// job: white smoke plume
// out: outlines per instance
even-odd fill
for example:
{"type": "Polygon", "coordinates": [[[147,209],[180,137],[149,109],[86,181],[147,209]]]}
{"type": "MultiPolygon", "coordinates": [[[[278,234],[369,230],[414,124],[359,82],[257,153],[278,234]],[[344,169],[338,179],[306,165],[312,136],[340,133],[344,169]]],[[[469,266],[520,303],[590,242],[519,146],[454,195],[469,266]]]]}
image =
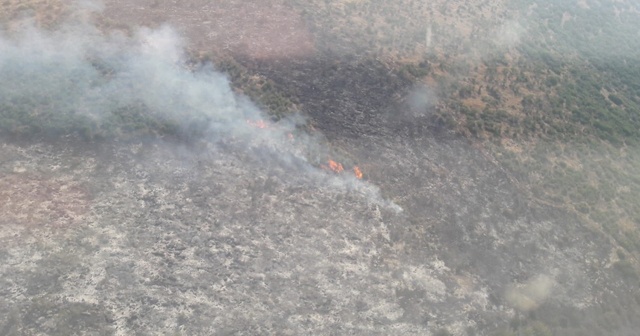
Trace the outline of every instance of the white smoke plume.
{"type": "Polygon", "coordinates": [[[165,27],[156,30],[141,29],[132,37],[118,35],[105,36],[92,26],[85,25],[79,26],[73,25],[51,32],[28,27],[10,37],[4,36],[0,39],[0,75],[3,79],[0,94],[5,102],[15,102],[13,108],[26,113],[38,113],[76,118],[88,117],[100,123],[117,110],[141,103],[157,118],[163,121],[186,125],[194,121],[207,120],[207,133],[213,136],[225,136],[250,132],[250,126],[243,120],[263,117],[262,113],[247,100],[234,95],[225,76],[210,69],[194,72],[184,69],[181,41],[172,29],[165,27]]]}
{"type": "Polygon", "coordinates": [[[522,24],[517,21],[513,20],[509,20],[504,23],[497,28],[494,32],[494,40],[497,46],[503,48],[511,48],[517,46],[521,41],[524,35],[526,35],[526,29],[522,24]]]}
{"type": "Polygon", "coordinates": [[[171,28],[166,26],[155,29],[141,28],[131,35],[120,33],[104,33],[82,18],[73,23],[68,23],[53,31],[42,30],[28,24],[10,33],[0,31],[0,108],[16,120],[28,119],[35,123],[46,119],[48,124],[38,125],[42,129],[70,124],[84,124],[107,128],[122,111],[136,107],[143,109],[145,117],[161,124],[173,125],[184,133],[196,128],[202,138],[212,142],[227,141],[248,149],[258,146],[265,149],[266,155],[285,164],[295,161],[298,169],[302,166],[314,181],[323,180],[333,186],[364,193],[373,203],[390,205],[399,212],[399,207],[383,200],[377,188],[348,174],[332,177],[317,167],[320,157],[330,155],[318,136],[296,130],[304,118],[298,115],[275,122],[247,98],[234,92],[226,76],[209,65],[196,70],[187,69],[183,39],[171,28]]]}
{"type": "Polygon", "coordinates": [[[545,275],[540,275],[529,280],[525,283],[512,286],[506,291],[505,298],[512,306],[520,311],[530,311],[538,307],[548,298],[552,291],[555,284],[555,281],[551,278],[545,275]]]}

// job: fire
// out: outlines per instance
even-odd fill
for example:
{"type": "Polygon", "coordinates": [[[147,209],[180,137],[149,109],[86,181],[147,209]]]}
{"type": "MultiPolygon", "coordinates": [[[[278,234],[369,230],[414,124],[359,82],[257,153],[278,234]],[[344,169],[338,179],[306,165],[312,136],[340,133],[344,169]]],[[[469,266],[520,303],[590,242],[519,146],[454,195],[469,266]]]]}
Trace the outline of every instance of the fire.
{"type": "Polygon", "coordinates": [[[344,171],[342,164],[332,160],[329,160],[328,163],[331,170],[337,173],[340,173],[344,171]]]}
{"type": "MultiPolygon", "coordinates": [[[[336,161],[330,159],[327,161],[329,165],[324,165],[324,164],[320,166],[323,170],[331,171],[337,174],[343,173],[345,171],[344,166],[340,163],[336,161]]],[[[353,172],[354,174],[357,179],[361,179],[363,178],[363,174],[361,169],[357,166],[353,166],[353,172]]]]}
{"type": "Polygon", "coordinates": [[[363,174],[359,167],[358,166],[354,166],[353,169],[355,175],[357,179],[362,179],[363,175],[363,174]]]}
{"type": "Polygon", "coordinates": [[[246,122],[251,126],[262,129],[265,129],[269,127],[269,124],[263,120],[253,120],[247,119],[246,122]]]}
{"type": "MultiPolygon", "coordinates": [[[[321,168],[328,171],[331,171],[337,174],[343,173],[345,171],[344,166],[340,163],[331,159],[327,160],[328,165],[320,165],[321,168]]],[[[247,119],[246,121],[248,125],[256,128],[263,129],[270,128],[271,125],[263,120],[255,120],[247,119]]],[[[363,174],[361,170],[358,166],[353,166],[353,173],[357,179],[363,179],[363,174]]],[[[287,137],[290,141],[294,141],[294,136],[291,132],[287,133],[287,137]]],[[[275,127],[277,128],[277,124],[275,127]]]]}

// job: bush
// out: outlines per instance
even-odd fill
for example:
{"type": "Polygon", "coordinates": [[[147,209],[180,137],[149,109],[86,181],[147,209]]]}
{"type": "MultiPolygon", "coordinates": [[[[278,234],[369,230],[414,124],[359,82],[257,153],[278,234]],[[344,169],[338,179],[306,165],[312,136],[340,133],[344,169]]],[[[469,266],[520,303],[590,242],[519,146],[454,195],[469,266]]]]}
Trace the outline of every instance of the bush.
{"type": "Polygon", "coordinates": [[[621,106],[623,103],[623,101],[617,96],[613,94],[609,94],[608,97],[609,101],[610,100],[615,104],[619,106],[621,106]]]}

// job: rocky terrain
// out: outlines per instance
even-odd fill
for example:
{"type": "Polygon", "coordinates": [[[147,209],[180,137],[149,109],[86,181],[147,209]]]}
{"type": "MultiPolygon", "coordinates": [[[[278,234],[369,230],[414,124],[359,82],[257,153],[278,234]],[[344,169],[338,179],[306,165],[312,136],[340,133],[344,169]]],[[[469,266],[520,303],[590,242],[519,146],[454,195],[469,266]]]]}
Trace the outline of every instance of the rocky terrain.
{"type": "MultiPolygon", "coordinates": [[[[11,98],[2,102],[0,161],[0,335],[10,335],[636,335],[640,305],[635,244],[621,237],[635,237],[637,223],[630,219],[613,228],[594,214],[615,203],[621,215],[633,212],[622,203],[635,192],[635,182],[617,189],[615,200],[573,203],[573,196],[554,198],[558,185],[545,185],[562,162],[594,181],[594,176],[632,165],[633,161],[614,160],[615,169],[590,170],[589,160],[611,158],[604,150],[573,158],[574,140],[526,137],[506,118],[498,140],[488,141],[492,129],[463,128],[473,115],[492,119],[496,115],[457,112],[458,90],[450,94],[452,80],[467,84],[483,76],[484,67],[466,76],[448,69],[438,46],[429,59],[412,60],[416,53],[425,54],[430,28],[417,27],[419,8],[441,23],[447,16],[408,1],[408,23],[386,35],[375,34],[392,3],[369,7],[363,2],[339,1],[330,7],[311,0],[307,6],[296,1],[230,2],[215,5],[207,1],[107,1],[99,7],[67,8],[57,1],[4,2],[1,14],[7,32],[1,43],[0,74],[17,79],[33,65],[51,66],[46,55],[53,55],[56,61],[51,84],[34,74],[44,102],[29,100],[4,82],[0,92],[11,98]],[[9,42],[24,20],[36,22],[35,27],[56,31],[64,20],[90,21],[102,35],[120,31],[140,38],[117,37],[87,44],[74,33],[40,37],[41,46],[60,38],[65,46],[82,45],[69,54],[44,49],[43,56],[21,64],[21,51],[39,49],[9,42]],[[344,31],[326,27],[344,25],[343,16],[363,8],[377,18],[370,35],[395,41],[379,50],[362,22],[344,31]],[[175,68],[174,35],[159,27],[171,24],[194,59],[175,68]],[[393,39],[412,29],[419,30],[422,48],[409,49],[412,39],[393,39]],[[210,59],[228,80],[193,64],[210,59]],[[84,99],[96,88],[117,103],[84,99]],[[246,102],[244,94],[253,99],[263,111],[246,102]],[[133,98],[120,98],[122,92],[133,92],[133,98]],[[140,25],[159,29],[139,32],[140,25]],[[95,102],[96,118],[87,102],[95,102]],[[341,171],[327,161],[340,162],[341,171]]],[[[439,8],[441,13],[460,13],[451,23],[462,38],[471,39],[469,9],[457,3],[439,8]]],[[[497,1],[484,4],[477,23],[507,15],[510,7],[497,1]]],[[[483,95],[465,97],[467,103],[494,104],[483,95]]],[[[627,137],[626,158],[636,158],[635,145],[627,137]]],[[[538,82],[525,90],[537,97],[538,82]]]]}

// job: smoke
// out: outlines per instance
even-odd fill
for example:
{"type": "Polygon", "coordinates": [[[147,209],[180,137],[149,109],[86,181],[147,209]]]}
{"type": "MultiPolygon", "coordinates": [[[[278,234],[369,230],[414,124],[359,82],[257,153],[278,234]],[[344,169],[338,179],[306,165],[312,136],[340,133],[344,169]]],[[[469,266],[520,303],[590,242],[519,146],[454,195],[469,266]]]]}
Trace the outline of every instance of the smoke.
{"type": "Polygon", "coordinates": [[[506,49],[514,47],[520,44],[521,40],[526,33],[525,27],[520,23],[516,21],[512,20],[508,20],[495,29],[493,39],[498,47],[506,49]]]}
{"type": "Polygon", "coordinates": [[[514,307],[520,311],[530,311],[540,306],[548,297],[552,291],[555,283],[553,279],[545,275],[541,275],[533,278],[523,284],[514,285],[508,289],[505,296],[507,301],[514,307]]]}
{"type": "MultiPolygon", "coordinates": [[[[157,29],[140,28],[130,35],[114,32],[105,34],[88,22],[85,14],[79,22],[66,23],[54,31],[43,31],[28,23],[13,33],[0,32],[0,109],[3,120],[10,120],[19,127],[32,124],[38,130],[73,131],[77,128],[83,129],[108,130],[123,122],[130,128],[144,128],[172,127],[182,134],[194,133],[210,142],[222,142],[240,150],[261,149],[252,151],[294,169],[304,169],[310,178],[343,190],[358,190],[374,203],[389,205],[398,212],[399,207],[383,200],[375,186],[356,180],[352,175],[332,176],[316,167],[330,155],[320,135],[314,135],[298,130],[305,119],[297,115],[275,122],[246,97],[233,91],[226,76],[207,64],[196,70],[188,69],[183,40],[171,27],[163,26],[157,29]]],[[[115,138],[120,132],[114,132],[109,134],[115,138]]],[[[94,10],[84,5],[85,10],[94,10]]]]}
{"type": "Polygon", "coordinates": [[[205,132],[210,136],[217,137],[248,133],[250,128],[243,120],[250,118],[263,118],[262,113],[246,99],[234,95],[225,76],[208,68],[193,73],[185,69],[181,41],[172,29],[165,27],[155,30],[141,29],[131,37],[116,34],[105,36],[93,26],[84,24],[66,26],[54,32],[47,32],[28,27],[11,37],[3,36],[0,40],[0,75],[3,79],[0,91],[3,101],[14,103],[6,108],[46,119],[69,118],[71,123],[77,119],[88,118],[102,124],[119,111],[136,106],[144,106],[146,111],[159,121],[185,126],[195,121],[207,120],[205,132]]]}
{"type": "Polygon", "coordinates": [[[406,98],[406,102],[408,106],[407,111],[414,117],[422,117],[428,114],[432,108],[436,105],[437,101],[437,97],[434,91],[426,85],[422,84],[418,84],[411,89],[406,98]]]}

